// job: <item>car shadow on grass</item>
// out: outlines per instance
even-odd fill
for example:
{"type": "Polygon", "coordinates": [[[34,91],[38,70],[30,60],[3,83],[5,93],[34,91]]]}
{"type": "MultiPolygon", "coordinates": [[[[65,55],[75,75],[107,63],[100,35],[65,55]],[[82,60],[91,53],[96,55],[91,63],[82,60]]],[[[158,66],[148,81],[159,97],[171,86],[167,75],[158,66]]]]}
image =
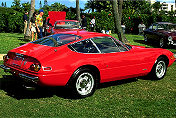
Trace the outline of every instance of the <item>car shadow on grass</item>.
{"type": "MultiPolygon", "coordinates": [[[[3,75],[2,79],[1,77],[0,80],[0,90],[2,90],[6,92],[6,96],[7,95],[14,98],[18,100],[25,99],[32,99],[49,98],[55,96],[55,95],[62,98],[67,99],[81,99],[73,95],[75,94],[71,92],[68,88],[64,87],[39,87],[34,90],[26,90],[24,86],[18,81],[17,82],[17,78],[16,78],[11,75],[3,75]]],[[[101,89],[106,88],[112,86],[116,86],[133,82],[136,82],[137,80],[137,78],[131,78],[129,79],[121,80],[110,82],[105,83],[98,85],[100,86],[96,89],[101,89]]]]}
{"type": "Polygon", "coordinates": [[[116,86],[130,83],[138,81],[138,78],[130,78],[126,79],[120,80],[109,82],[101,83],[98,88],[99,89],[106,88],[112,86],[116,86]]]}
{"type": "Polygon", "coordinates": [[[17,78],[16,78],[11,75],[3,75],[2,79],[1,77],[0,80],[0,90],[2,90],[6,92],[6,96],[7,95],[14,98],[18,100],[25,99],[35,99],[44,98],[53,97],[55,95],[59,97],[65,98],[68,99],[72,99],[70,95],[67,95],[68,91],[65,87],[37,87],[36,89],[32,90],[27,90],[18,80],[17,82],[17,78]]]}

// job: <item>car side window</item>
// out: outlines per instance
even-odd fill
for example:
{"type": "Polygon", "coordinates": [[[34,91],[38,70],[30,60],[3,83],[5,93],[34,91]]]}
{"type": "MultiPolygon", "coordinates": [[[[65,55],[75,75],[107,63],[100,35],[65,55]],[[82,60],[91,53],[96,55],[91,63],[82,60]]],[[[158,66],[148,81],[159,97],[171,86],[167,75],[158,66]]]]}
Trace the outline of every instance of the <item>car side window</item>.
{"type": "Polygon", "coordinates": [[[101,52],[102,53],[109,53],[116,52],[120,52],[120,51],[117,46],[113,39],[109,37],[95,37],[97,38],[93,38],[92,41],[94,42],[101,52]]]}
{"type": "Polygon", "coordinates": [[[160,30],[164,30],[164,25],[160,24],[159,23],[157,29],[160,30]]]}
{"type": "Polygon", "coordinates": [[[120,42],[115,39],[114,40],[117,46],[121,52],[128,51],[127,48],[126,48],[121,44],[120,43],[122,42],[120,42]]]}
{"type": "Polygon", "coordinates": [[[99,53],[99,52],[96,47],[95,47],[90,39],[89,39],[87,40],[86,40],[74,43],[75,44],[69,45],[73,48],[69,48],[77,52],[84,53],[99,53]]]}
{"type": "Polygon", "coordinates": [[[152,24],[149,28],[151,31],[153,28],[152,24]]]}
{"type": "Polygon", "coordinates": [[[155,23],[153,26],[153,30],[157,30],[157,25],[155,23]]]}

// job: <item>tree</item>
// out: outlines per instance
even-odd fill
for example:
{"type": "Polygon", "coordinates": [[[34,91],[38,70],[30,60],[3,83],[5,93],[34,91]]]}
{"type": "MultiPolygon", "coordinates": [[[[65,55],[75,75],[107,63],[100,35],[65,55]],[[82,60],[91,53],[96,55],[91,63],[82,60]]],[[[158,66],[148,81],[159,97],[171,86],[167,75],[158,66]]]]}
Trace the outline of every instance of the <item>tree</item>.
{"type": "Polygon", "coordinates": [[[4,7],[6,7],[6,3],[5,1],[4,7]]]}
{"type": "Polygon", "coordinates": [[[132,0],[125,0],[123,3],[123,8],[124,14],[132,14],[132,15],[136,13],[139,14],[151,14],[151,5],[148,1],[144,0],[134,0],[136,1],[132,0]]]}
{"type": "Polygon", "coordinates": [[[51,4],[51,10],[54,11],[62,11],[68,8],[66,6],[61,4],[61,3],[56,2],[53,4],[51,4]]]}
{"type": "Polygon", "coordinates": [[[158,15],[159,13],[159,9],[161,9],[162,4],[161,6],[160,2],[155,2],[152,6],[153,10],[154,8],[154,13],[155,11],[158,15]]]}
{"type": "Polygon", "coordinates": [[[29,27],[30,21],[33,14],[35,10],[35,0],[31,0],[31,6],[29,14],[29,18],[27,28],[27,30],[24,36],[25,39],[29,39],[31,37],[31,33],[29,27]]]}
{"type": "Polygon", "coordinates": [[[79,0],[76,0],[76,9],[77,19],[80,23],[81,20],[80,13],[79,0]]]}
{"type": "Polygon", "coordinates": [[[86,2],[88,3],[85,4],[85,10],[88,10],[89,8],[89,13],[91,9],[93,13],[94,12],[96,8],[96,0],[90,0],[86,2]]]}
{"type": "MultiPolygon", "coordinates": [[[[121,19],[120,14],[122,14],[118,12],[120,11],[121,13],[122,11],[123,10],[119,9],[123,7],[118,7],[118,3],[117,0],[112,0],[112,5],[114,17],[115,26],[115,30],[118,35],[119,39],[120,40],[125,43],[129,43],[128,42],[125,38],[122,31],[121,24],[121,19]]],[[[119,3],[119,5],[122,5],[123,0],[120,0],[119,3]]]]}
{"type": "Polygon", "coordinates": [[[2,2],[1,6],[4,7],[4,3],[2,2]]]}
{"type": "Polygon", "coordinates": [[[44,0],[44,6],[48,6],[48,4],[47,0],[44,0]]]}
{"type": "Polygon", "coordinates": [[[41,0],[40,1],[39,5],[40,9],[42,8],[42,4],[41,0]]]}
{"type": "Polygon", "coordinates": [[[24,11],[30,11],[30,8],[31,6],[29,2],[25,3],[22,3],[22,7],[24,11]]]}
{"type": "Polygon", "coordinates": [[[15,0],[12,2],[12,6],[11,6],[14,10],[19,11],[21,11],[21,7],[20,0],[15,0]]]}

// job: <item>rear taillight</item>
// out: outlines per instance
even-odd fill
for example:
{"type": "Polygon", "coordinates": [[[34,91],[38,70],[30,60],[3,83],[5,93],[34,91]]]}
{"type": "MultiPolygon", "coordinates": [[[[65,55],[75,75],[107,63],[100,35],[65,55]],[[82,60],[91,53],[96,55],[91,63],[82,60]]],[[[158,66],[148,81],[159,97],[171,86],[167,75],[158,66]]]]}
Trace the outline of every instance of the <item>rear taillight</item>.
{"type": "Polygon", "coordinates": [[[38,72],[40,69],[42,67],[38,64],[33,64],[30,66],[30,70],[33,71],[38,72]]]}
{"type": "Polygon", "coordinates": [[[174,54],[169,58],[172,60],[176,59],[176,54],[174,54]]]}
{"type": "Polygon", "coordinates": [[[10,52],[7,54],[8,58],[9,58],[13,59],[16,55],[14,52],[10,52]]]}

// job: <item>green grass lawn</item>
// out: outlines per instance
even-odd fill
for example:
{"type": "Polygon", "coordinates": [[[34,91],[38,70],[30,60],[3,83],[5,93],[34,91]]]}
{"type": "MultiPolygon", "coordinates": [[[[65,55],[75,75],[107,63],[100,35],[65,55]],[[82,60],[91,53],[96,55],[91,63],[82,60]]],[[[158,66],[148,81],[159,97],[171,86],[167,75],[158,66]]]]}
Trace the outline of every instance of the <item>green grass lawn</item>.
{"type": "Polygon", "coordinates": [[[0,45],[1,43],[0,48],[0,54],[5,54],[10,50],[14,48],[18,47],[28,42],[30,42],[25,40],[24,39],[24,35],[23,34],[13,33],[0,33],[0,45]]]}
{"type": "MultiPolygon", "coordinates": [[[[166,75],[164,79],[157,81],[145,80],[141,78],[136,78],[125,80],[102,84],[96,91],[93,96],[83,99],[70,99],[73,97],[70,97],[67,90],[62,88],[57,88],[41,89],[37,91],[27,91],[16,85],[13,77],[9,74],[4,72],[0,68],[0,117],[47,117],[70,118],[88,118],[86,117],[95,118],[95,117],[102,118],[144,118],[175,118],[176,116],[176,62],[170,67],[169,67],[166,75]]],[[[7,53],[7,51],[11,49],[27,42],[27,41],[22,40],[23,34],[6,34],[0,34],[1,49],[1,53],[7,53]],[[5,49],[4,46],[9,46],[5,49]]],[[[140,36],[134,35],[128,35],[126,36],[130,41],[130,43],[135,44],[146,46],[142,41],[144,39],[140,36]]],[[[0,61],[0,62],[1,65],[4,62],[0,61]]]]}

